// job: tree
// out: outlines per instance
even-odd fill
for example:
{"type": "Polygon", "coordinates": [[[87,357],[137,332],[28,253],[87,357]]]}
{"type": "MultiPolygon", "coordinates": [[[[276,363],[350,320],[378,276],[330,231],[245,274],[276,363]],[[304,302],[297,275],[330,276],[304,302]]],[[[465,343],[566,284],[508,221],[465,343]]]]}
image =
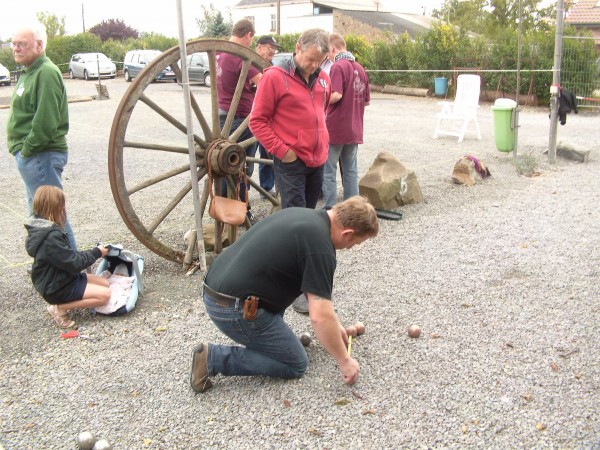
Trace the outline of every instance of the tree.
{"type": "MultiPolygon", "coordinates": [[[[462,29],[481,34],[491,36],[502,30],[508,29],[517,30],[519,23],[519,0],[445,0],[441,8],[433,11],[433,16],[445,20],[462,29]]],[[[522,25],[523,31],[533,31],[538,30],[547,31],[556,18],[556,8],[555,4],[542,8],[543,0],[521,0],[522,25]]],[[[565,4],[565,11],[569,8],[573,1],[567,0],[565,4]]]]}
{"type": "Polygon", "coordinates": [[[49,40],[57,36],[64,36],[66,33],[65,22],[65,18],[63,15],[60,19],[55,15],[48,12],[37,12],[36,16],[39,22],[45,27],[48,38],[49,40]]]}
{"type": "Polygon", "coordinates": [[[138,31],[125,24],[122,20],[116,19],[110,19],[100,23],[89,29],[89,32],[96,35],[104,42],[110,39],[119,41],[123,41],[129,38],[137,39],[139,35],[138,31]]]}
{"type": "Polygon", "coordinates": [[[213,4],[211,2],[208,7],[202,5],[203,13],[203,19],[198,19],[196,20],[200,30],[200,34],[202,37],[213,38],[225,38],[230,36],[233,26],[231,19],[226,23],[221,12],[215,9],[213,4]]]}

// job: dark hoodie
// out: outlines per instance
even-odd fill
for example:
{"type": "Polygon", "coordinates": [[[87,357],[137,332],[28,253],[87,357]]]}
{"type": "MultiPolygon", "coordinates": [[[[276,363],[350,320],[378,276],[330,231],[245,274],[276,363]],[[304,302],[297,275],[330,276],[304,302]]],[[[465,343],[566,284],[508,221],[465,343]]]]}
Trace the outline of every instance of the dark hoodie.
{"type": "Polygon", "coordinates": [[[70,248],[67,234],[55,223],[32,215],[25,227],[28,233],[25,245],[28,254],[34,258],[31,274],[31,278],[34,286],[44,299],[50,303],[64,303],[74,286],[78,275],[81,271],[90,266],[102,255],[98,247],[88,251],[75,251],[70,248]]]}

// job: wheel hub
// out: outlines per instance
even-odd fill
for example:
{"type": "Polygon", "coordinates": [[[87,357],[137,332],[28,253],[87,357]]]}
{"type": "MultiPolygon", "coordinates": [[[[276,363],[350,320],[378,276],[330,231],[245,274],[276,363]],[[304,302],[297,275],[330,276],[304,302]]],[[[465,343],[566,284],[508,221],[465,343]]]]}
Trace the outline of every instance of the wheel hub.
{"type": "Polygon", "coordinates": [[[204,154],[209,156],[204,164],[209,165],[213,174],[220,176],[237,174],[242,170],[245,164],[246,158],[244,149],[237,143],[222,139],[217,139],[209,145],[204,154]]]}

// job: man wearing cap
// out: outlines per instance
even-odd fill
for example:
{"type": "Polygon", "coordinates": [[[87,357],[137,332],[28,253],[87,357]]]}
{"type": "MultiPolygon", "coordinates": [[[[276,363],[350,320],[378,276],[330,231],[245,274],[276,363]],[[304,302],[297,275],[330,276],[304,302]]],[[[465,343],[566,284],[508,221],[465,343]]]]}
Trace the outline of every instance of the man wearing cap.
{"type": "MultiPolygon", "coordinates": [[[[223,127],[233,99],[243,63],[241,58],[230,53],[220,52],[217,55],[217,92],[220,126],[223,127]]],[[[231,128],[231,133],[237,129],[251,112],[255,94],[255,87],[263,75],[256,67],[250,66],[243,88],[231,128]]],[[[252,43],[255,33],[254,23],[247,19],[242,19],[234,24],[230,41],[248,47],[252,43]]],[[[252,133],[247,127],[238,138],[239,142],[252,138],[252,133]]],[[[246,148],[246,155],[253,157],[256,152],[256,145],[252,144],[246,148]]],[[[241,201],[245,200],[246,190],[244,183],[240,181],[240,193],[241,201]]],[[[255,221],[251,212],[249,202],[247,216],[251,223],[255,221]]],[[[251,177],[254,164],[248,164],[247,169],[247,176],[251,177]]]]}
{"type": "MultiPolygon", "coordinates": [[[[283,48],[277,44],[276,40],[271,36],[266,35],[257,40],[256,51],[260,56],[272,63],[273,56],[283,48]]],[[[259,164],[259,182],[261,187],[270,194],[274,196],[274,183],[275,185],[273,166],[265,164],[259,164]]],[[[261,159],[273,159],[266,151],[263,145],[258,141],[258,146],[259,154],[261,159]]]]}

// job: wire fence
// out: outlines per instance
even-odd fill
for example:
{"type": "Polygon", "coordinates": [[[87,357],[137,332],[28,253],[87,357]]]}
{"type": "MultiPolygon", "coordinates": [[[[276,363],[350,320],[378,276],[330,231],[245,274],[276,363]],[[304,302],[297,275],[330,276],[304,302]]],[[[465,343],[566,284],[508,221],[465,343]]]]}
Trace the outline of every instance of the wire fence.
{"type": "Polygon", "coordinates": [[[595,59],[591,59],[587,57],[579,57],[582,48],[588,47],[593,48],[596,44],[596,39],[592,37],[565,36],[563,42],[563,61],[561,73],[561,83],[562,87],[573,93],[576,98],[578,108],[600,109],[600,55],[595,59]]]}

